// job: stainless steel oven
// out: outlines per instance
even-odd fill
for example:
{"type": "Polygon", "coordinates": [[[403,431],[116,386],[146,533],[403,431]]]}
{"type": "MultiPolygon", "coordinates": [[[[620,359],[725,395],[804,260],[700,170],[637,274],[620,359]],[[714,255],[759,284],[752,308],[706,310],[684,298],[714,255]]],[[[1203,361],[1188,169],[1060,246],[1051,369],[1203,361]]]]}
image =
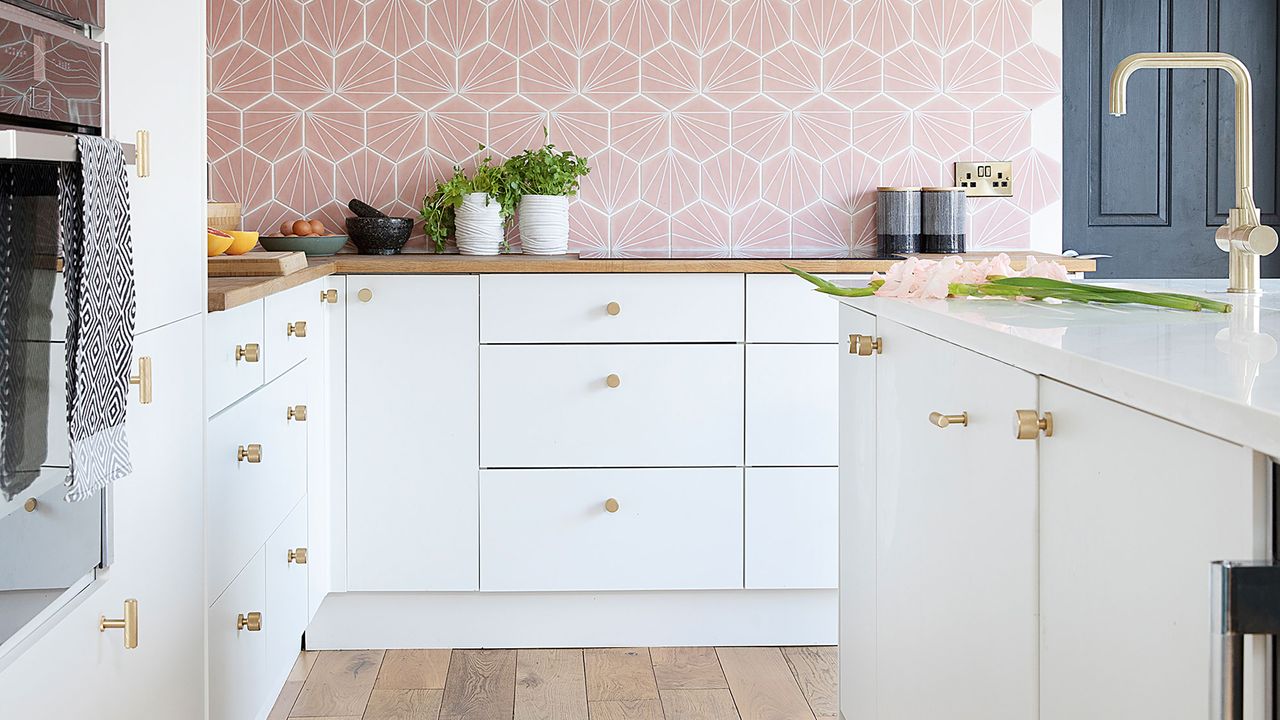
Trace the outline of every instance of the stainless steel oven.
{"type": "Polygon", "coordinates": [[[76,504],[65,500],[69,456],[65,391],[65,331],[68,321],[60,271],[58,189],[59,164],[77,161],[76,136],[106,134],[104,84],[106,52],[93,37],[93,28],[102,24],[102,4],[96,0],[0,0],[0,268],[5,287],[0,289],[0,439],[0,621],[0,656],[16,645],[41,622],[87,586],[110,560],[110,492],[76,504]]]}

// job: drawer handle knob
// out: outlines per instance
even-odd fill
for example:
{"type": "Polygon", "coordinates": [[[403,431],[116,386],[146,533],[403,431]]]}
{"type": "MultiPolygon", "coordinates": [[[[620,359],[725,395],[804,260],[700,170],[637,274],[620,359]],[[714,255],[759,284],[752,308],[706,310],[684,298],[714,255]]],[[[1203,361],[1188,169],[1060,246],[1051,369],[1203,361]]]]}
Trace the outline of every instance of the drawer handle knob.
{"type": "Polygon", "coordinates": [[[616,374],[609,374],[606,379],[606,385],[610,388],[618,388],[620,385],[620,377],[616,374]]]}
{"type": "Polygon", "coordinates": [[[611,316],[616,316],[620,314],[621,310],[620,304],[616,302],[609,302],[606,307],[606,312],[611,316]]]}
{"type": "Polygon", "coordinates": [[[237,458],[238,462],[242,462],[247,461],[252,464],[257,464],[261,462],[262,458],[262,446],[259,444],[249,444],[247,447],[242,445],[238,447],[237,454],[237,458]]]}
{"type": "Polygon", "coordinates": [[[1014,426],[1016,438],[1020,440],[1035,440],[1042,432],[1045,437],[1052,437],[1054,430],[1053,416],[1051,412],[1045,412],[1042,417],[1034,410],[1016,410],[1014,426]]]}
{"type": "Polygon", "coordinates": [[[301,422],[305,422],[307,419],[307,405],[297,405],[292,407],[288,408],[287,417],[290,420],[295,420],[301,422]]]}
{"type": "Polygon", "coordinates": [[[257,363],[260,358],[260,346],[256,343],[248,343],[242,346],[236,345],[235,356],[236,361],[244,360],[248,362],[257,363]]]}
{"type": "Polygon", "coordinates": [[[865,335],[852,334],[848,337],[850,342],[849,349],[849,354],[853,354],[861,356],[869,356],[875,353],[877,354],[882,352],[883,348],[882,338],[865,335]]]}
{"type": "Polygon", "coordinates": [[[262,614],[259,612],[251,612],[247,614],[238,614],[236,624],[238,630],[246,630],[250,632],[259,632],[262,628],[262,614]]]}
{"type": "Polygon", "coordinates": [[[608,498],[604,504],[604,509],[609,513],[616,513],[620,508],[619,501],[613,498],[608,498]]]}
{"type": "Polygon", "coordinates": [[[308,563],[308,550],[304,546],[296,549],[292,549],[288,551],[288,562],[303,565],[308,563]]]}
{"type": "Polygon", "coordinates": [[[338,300],[338,291],[335,289],[329,289],[320,291],[320,299],[322,303],[336,304],[338,300]]]}
{"type": "Polygon", "coordinates": [[[139,386],[139,400],[140,404],[151,404],[153,400],[152,365],[152,358],[148,356],[143,356],[138,359],[138,374],[129,376],[129,384],[139,386]]]}
{"type": "Polygon", "coordinates": [[[23,508],[26,512],[31,513],[37,510],[39,504],[36,498],[32,497],[27,499],[24,504],[23,508]]]}
{"type": "Polygon", "coordinates": [[[363,288],[358,291],[357,296],[360,302],[367,303],[372,300],[373,294],[371,290],[367,288],[363,288]]]}
{"type": "Polygon", "coordinates": [[[306,321],[299,321],[295,323],[288,323],[287,334],[294,337],[303,338],[307,337],[307,325],[306,321]]]}
{"type": "Polygon", "coordinates": [[[964,427],[968,425],[969,418],[967,412],[949,415],[936,412],[931,412],[929,416],[929,421],[934,425],[940,428],[946,428],[954,424],[964,427]]]}
{"type": "Polygon", "coordinates": [[[138,601],[134,599],[126,599],[124,603],[124,618],[110,618],[100,615],[99,624],[100,633],[115,629],[120,629],[124,631],[124,649],[136,649],[138,645],[138,601]]]}

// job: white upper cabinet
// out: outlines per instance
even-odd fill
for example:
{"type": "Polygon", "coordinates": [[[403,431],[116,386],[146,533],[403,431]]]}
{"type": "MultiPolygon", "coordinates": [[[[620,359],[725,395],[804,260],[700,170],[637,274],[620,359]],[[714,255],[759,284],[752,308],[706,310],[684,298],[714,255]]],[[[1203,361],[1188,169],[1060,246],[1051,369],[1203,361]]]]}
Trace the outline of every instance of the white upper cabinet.
{"type": "Polygon", "coordinates": [[[743,274],[535,274],[482,276],[481,337],[482,343],[569,343],[738,342],[743,341],[744,305],[743,274]]]}
{"type": "Polygon", "coordinates": [[[204,3],[163,0],[109,1],[103,39],[108,43],[108,133],[122,142],[134,143],[138,130],[148,130],[151,138],[151,178],[138,178],[133,167],[129,169],[137,306],[136,327],[139,333],[205,311],[207,301],[205,290],[206,261],[204,247],[207,192],[206,163],[206,72],[204,3]]]}
{"type": "MultiPolygon", "coordinates": [[[[475,590],[478,586],[478,368],[478,281],[474,276],[350,276],[346,281],[347,406],[348,580],[350,590],[475,590]]],[[[506,372],[518,375],[520,367],[509,367],[506,372]]]]}
{"type": "MultiPolygon", "coordinates": [[[[1054,416],[1054,436],[1040,442],[1041,720],[1156,717],[1171,720],[1199,720],[1210,716],[1210,563],[1219,560],[1265,559],[1268,537],[1255,533],[1253,519],[1268,515],[1268,490],[1249,450],[1046,378],[1040,385],[1040,405],[1054,416]]],[[[1268,664],[1261,642],[1253,646],[1245,667],[1258,671],[1268,664]]],[[[1249,679],[1247,697],[1257,701],[1263,683],[1256,674],[1249,679]]],[[[1254,702],[1246,717],[1262,719],[1263,704],[1254,702]]]]}

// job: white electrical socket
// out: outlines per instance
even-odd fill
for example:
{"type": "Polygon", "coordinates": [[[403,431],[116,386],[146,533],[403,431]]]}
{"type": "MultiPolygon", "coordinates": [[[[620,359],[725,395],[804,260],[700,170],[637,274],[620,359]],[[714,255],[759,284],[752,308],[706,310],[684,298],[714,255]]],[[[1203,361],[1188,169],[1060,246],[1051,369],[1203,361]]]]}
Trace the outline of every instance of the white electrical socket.
{"type": "Polygon", "coordinates": [[[980,161],[976,162],[955,162],[955,185],[964,189],[968,197],[1011,197],[1013,193],[1012,161],[980,161]]]}

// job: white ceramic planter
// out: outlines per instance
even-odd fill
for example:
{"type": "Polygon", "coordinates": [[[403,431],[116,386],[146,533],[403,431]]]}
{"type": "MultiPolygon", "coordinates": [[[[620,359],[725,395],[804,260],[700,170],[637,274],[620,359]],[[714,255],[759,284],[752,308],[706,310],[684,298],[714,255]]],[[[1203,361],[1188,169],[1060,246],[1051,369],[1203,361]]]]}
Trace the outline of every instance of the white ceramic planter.
{"type": "Polygon", "coordinates": [[[568,200],[567,196],[526,195],[521,198],[518,210],[519,224],[523,252],[529,254],[554,255],[567,253],[569,229],[568,218],[568,200]]]}
{"type": "Polygon", "coordinates": [[[504,235],[500,207],[496,201],[490,200],[486,193],[473,193],[465,196],[462,205],[455,210],[455,239],[460,253],[466,255],[495,255],[499,254],[504,235]]]}

